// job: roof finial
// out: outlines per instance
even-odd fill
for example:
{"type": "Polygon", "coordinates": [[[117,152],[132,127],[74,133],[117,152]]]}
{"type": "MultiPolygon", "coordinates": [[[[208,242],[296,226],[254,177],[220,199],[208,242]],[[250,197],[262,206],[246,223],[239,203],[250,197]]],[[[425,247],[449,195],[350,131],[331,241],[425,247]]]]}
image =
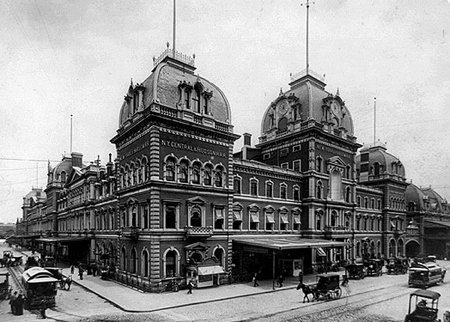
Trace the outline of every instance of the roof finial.
{"type": "Polygon", "coordinates": [[[280,89],[279,96],[283,95],[283,93],[282,86],[280,89]]]}
{"type": "Polygon", "coordinates": [[[305,5],[306,7],[306,75],[310,74],[309,73],[309,12],[310,0],[306,0],[306,3],[302,3],[301,6],[305,5]]]}
{"type": "Polygon", "coordinates": [[[336,95],[336,96],[340,96],[339,89],[340,88],[337,88],[336,95]]]}

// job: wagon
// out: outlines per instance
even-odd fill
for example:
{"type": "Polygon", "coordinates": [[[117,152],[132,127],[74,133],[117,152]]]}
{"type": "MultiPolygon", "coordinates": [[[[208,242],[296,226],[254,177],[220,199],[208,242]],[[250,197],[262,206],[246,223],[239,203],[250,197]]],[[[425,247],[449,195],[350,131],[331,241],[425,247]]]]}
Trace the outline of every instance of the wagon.
{"type": "Polygon", "coordinates": [[[440,296],[440,294],[436,292],[428,290],[416,290],[410,294],[409,303],[408,313],[405,318],[404,322],[422,322],[429,321],[434,322],[441,321],[437,318],[438,314],[438,303],[440,296]]]}
{"type": "Polygon", "coordinates": [[[365,268],[366,267],[368,277],[369,276],[381,276],[382,274],[382,268],[384,265],[384,261],[380,259],[368,259],[364,264],[365,268]]]}
{"type": "Polygon", "coordinates": [[[22,256],[15,256],[10,259],[9,266],[18,266],[22,264],[23,263],[22,258],[22,256]]]}
{"type": "Polygon", "coordinates": [[[393,258],[389,258],[388,262],[386,266],[388,275],[389,274],[405,274],[408,270],[409,266],[408,262],[406,258],[394,257],[393,258]]]}
{"type": "Polygon", "coordinates": [[[337,299],[341,297],[342,293],[339,282],[340,280],[340,275],[336,274],[321,274],[316,276],[317,282],[314,291],[314,296],[316,300],[322,299],[327,300],[337,299]]]}
{"type": "Polygon", "coordinates": [[[364,279],[366,273],[366,269],[362,263],[353,263],[351,264],[350,264],[345,267],[347,275],[350,278],[364,279]]]}

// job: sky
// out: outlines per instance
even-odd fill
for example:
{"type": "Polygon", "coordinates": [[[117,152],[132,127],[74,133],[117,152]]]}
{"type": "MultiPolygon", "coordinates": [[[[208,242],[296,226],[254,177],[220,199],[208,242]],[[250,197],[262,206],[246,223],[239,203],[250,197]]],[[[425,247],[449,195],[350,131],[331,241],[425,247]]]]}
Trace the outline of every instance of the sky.
{"type": "MultiPolygon", "coordinates": [[[[172,48],[173,4],[172,0],[132,1],[84,0],[75,1],[37,0],[1,0],[0,5],[0,138],[0,222],[15,222],[22,214],[22,198],[34,187],[46,187],[47,159],[54,165],[70,148],[70,115],[73,115],[73,151],[82,152],[85,164],[100,157],[104,164],[111,152],[115,158],[115,146],[109,142],[118,128],[119,112],[130,81],[141,82],[149,76],[153,67],[153,56],[159,57],[168,42],[172,48]]],[[[326,90],[334,94],[338,88],[352,116],[358,143],[367,144],[374,141],[374,96],[376,101],[376,138],[387,143],[388,151],[402,160],[408,180],[421,187],[431,186],[445,198],[450,199],[450,100],[450,0],[363,1],[329,0],[316,0],[310,5],[309,50],[310,68],[321,75],[325,73],[326,90]]],[[[306,0],[178,0],[177,6],[176,49],[184,54],[195,55],[196,73],[220,86],[230,103],[235,134],[252,133],[252,144],[257,144],[264,112],[281,90],[289,90],[290,75],[305,69],[306,0]]],[[[242,138],[235,143],[235,150],[242,148],[242,138]]]]}

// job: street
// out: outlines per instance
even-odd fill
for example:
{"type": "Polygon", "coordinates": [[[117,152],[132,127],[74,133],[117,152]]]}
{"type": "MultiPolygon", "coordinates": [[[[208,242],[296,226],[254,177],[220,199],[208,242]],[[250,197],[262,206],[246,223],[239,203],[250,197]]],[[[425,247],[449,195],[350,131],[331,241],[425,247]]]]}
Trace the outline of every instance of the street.
{"type": "MultiPolygon", "coordinates": [[[[380,277],[367,277],[362,280],[350,280],[348,289],[349,295],[344,288],[341,299],[329,301],[314,301],[303,303],[303,292],[294,288],[288,288],[267,293],[256,294],[198,304],[187,305],[182,307],[159,310],[147,313],[132,313],[121,310],[105,300],[74,283],[70,291],[66,291],[58,289],[55,308],[46,310],[50,320],[67,321],[183,321],[305,321],[403,321],[408,309],[409,294],[415,289],[407,287],[407,275],[390,275],[384,274],[380,277]]],[[[441,296],[439,310],[440,319],[446,310],[450,310],[450,297],[446,296],[450,291],[450,281],[429,289],[440,292],[441,296]]],[[[2,301],[0,305],[0,311],[7,314],[9,321],[34,321],[39,319],[37,312],[25,311],[23,316],[12,316],[7,301],[2,301]]],[[[206,290],[196,289],[190,297],[198,297],[206,290]]],[[[450,268],[450,261],[439,261],[439,265],[450,268]]],[[[219,293],[229,286],[225,285],[212,290],[219,293]]],[[[133,293],[137,300],[145,295],[137,291],[133,293]]],[[[5,245],[1,245],[0,250],[7,249],[5,245]]],[[[177,295],[184,295],[184,290],[177,295]]]]}

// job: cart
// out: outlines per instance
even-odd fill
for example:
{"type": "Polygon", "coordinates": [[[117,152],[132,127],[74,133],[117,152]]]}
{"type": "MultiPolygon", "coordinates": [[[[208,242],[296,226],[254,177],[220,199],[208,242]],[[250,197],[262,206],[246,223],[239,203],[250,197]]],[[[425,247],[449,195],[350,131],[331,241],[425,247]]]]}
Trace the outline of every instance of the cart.
{"type": "Polygon", "coordinates": [[[362,263],[353,263],[351,264],[350,264],[345,267],[347,276],[350,278],[355,279],[364,279],[364,278],[366,274],[366,269],[362,263]]]}
{"type": "Polygon", "coordinates": [[[368,276],[381,276],[382,274],[382,268],[384,265],[384,261],[380,259],[370,259],[366,261],[365,260],[364,264],[368,276]]]}
{"type": "Polygon", "coordinates": [[[341,297],[342,293],[339,282],[340,280],[340,275],[336,274],[321,274],[316,276],[317,283],[314,289],[314,296],[316,300],[328,300],[337,299],[341,297]]]}
{"type": "Polygon", "coordinates": [[[405,318],[404,322],[423,322],[427,321],[436,322],[441,321],[437,318],[438,314],[438,303],[440,296],[440,294],[436,292],[428,290],[421,290],[419,289],[410,294],[409,303],[408,313],[405,318]]]}
{"type": "Polygon", "coordinates": [[[388,263],[386,266],[387,268],[387,273],[390,274],[406,274],[408,270],[409,266],[408,262],[406,258],[394,257],[393,258],[389,258],[388,263]]]}

